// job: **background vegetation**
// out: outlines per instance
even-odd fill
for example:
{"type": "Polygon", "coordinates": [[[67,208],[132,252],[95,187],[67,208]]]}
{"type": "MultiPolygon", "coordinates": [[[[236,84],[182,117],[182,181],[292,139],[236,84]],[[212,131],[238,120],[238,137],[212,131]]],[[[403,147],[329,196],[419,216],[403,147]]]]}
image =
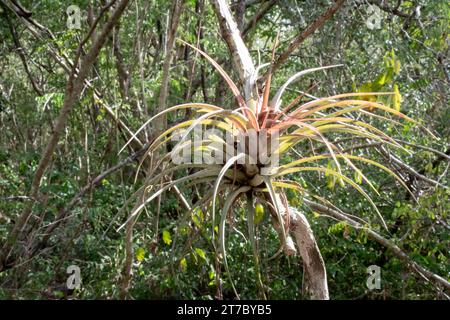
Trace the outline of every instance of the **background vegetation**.
{"type": "MultiPolygon", "coordinates": [[[[209,2],[204,0],[130,1],[94,59],[59,138],[35,199],[29,199],[34,177],[61,110],[67,101],[70,69],[64,69],[80,55],[82,64],[107,23],[111,20],[120,0],[109,8],[106,1],[22,1],[20,11],[13,1],[0,1],[0,247],[8,248],[8,237],[31,201],[32,210],[11,251],[0,255],[0,299],[119,298],[126,251],[124,231],[115,231],[127,219],[127,211],[119,211],[145,178],[135,175],[142,146],[153,138],[159,124],[151,124],[134,144],[119,155],[119,151],[133,132],[162,108],[186,102],[205,102],[235,109],[235,100],[216,71],[192,49],[169,39],[177,37],[201,48],[217,61],[237,81],[227,45],[222,39],[216,16],[209,2]],[[80,289],[68,291],[66,269],[71,264],[81,268],[82,285],[80,289]],[[66,10],[69,5],[78,5],[82,17],[80,30],[68,28],[66,10]],[[79,45],[92,29],[82,50],[79,45]],[[92,28],[96,17],[100,17],[98,28],[92,28]]],[[[380,190],[380,196],[371,194],[389,227],[389,232],[378,230],[395,243],[417,263],[450,281],[450,161],[449,55],[450,5],[446,0],[348,0],[324,25],[308,36],[278,69],[272,81],[275,88],[297,71],[318,66],[341,64],[345,67],[314,73],[291,86],[284,99],[290,101],[303,92],[319,97],[354,91],[399,91],[402,100],[391,101],[393,106],[420,122],[439,138],[434,139],[413,125],[400,130],[388,124],[376,125],[403,143],[413,153],[400,152],[395,156],[379,152],[376,145],[357,140],[341,141],[342,145],[359,155],[367,155],[394,170],[419,198],[417,202],[389,176],[368,166],[364,172],[380,190]]],[[[210,240],[211,225],[204,211],[194,211],[187,226],[180,223],[185,212],[174,193],[167,193],[162,202],[149,204],[135,225],[133,239],[133,275],[127,297],[137,299],[171,298],[212,299],[220,292],[224,298],[234,298],[227,276],[221,275],[221,285],[217,287],[216,274],[221,268],[210,240]]],[[[308,216],[326,264],[331,299],[448,299],[448,290],[421,276],[382,245],[369,239],[367,233],[309,209],[298,195],[291,193],[288,201],[308,216]],[[366,268],[371,265],[381,266],[381,290],[368,290],[366,268]]],[[[277,32],[280,38],[279,52],[286,50],[290,41],[304,30],[334,2],[326,0],[237,0],[230,6],[254,61],[261,64],[269,61],[277,32]]],[[[269,299],[301,299],[306,297],[302,285],[303,269],[298,257],[282,256],[268,260],[278,249],[279,241],[266,214],[257,222],[262,279],[269,299]]],[[[237,210],[234,226],[227,239],[228,262],[241,298],[259,298],[251,245],[246,240],[245,212],[237,210]]],[[[304,187],[326,198],[342,210],[377,224],[371,209],[357,193],[316,175],[303,174],[293,177],[304,187]]],[[[192,115],[179,112],[167,118],[169,125],[192,115]]],[[[198,193],[193,189],[186,197],[194,202],[198,193]]]]}

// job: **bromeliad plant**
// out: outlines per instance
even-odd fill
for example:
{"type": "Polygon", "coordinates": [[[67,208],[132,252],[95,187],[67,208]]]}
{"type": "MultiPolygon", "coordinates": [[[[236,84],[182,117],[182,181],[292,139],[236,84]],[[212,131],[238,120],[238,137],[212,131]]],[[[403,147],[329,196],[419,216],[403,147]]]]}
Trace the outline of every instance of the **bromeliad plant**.
{"type": "MultiPolygon", "coordinates": [[[[281,86],[270,101],[269,97],[271,86],[271,71],[266,79],[262,95],[246,101],[227,73],[210,57],[202,51],[186,43],[197,51],[211,63],[227,83],[238,104],[236,109],[231,110],[204,103],[188,103],[172,107],[157,114],[141,126],[136,135],[152,122],[165,114],[189,108],[196,116],[192,119],[174,125],[158,136],[149,147],[145,155],[151,159],[148,177],[143,186],[128,200],[138,200],[126,223],[132,223],[149,202],[171,189],[181,190],[178,196],[183,197],[183,188],[189,188],[195,185],[203,185],[205,192],[199,201],[191,206],[188,201],[184,201],[191,211],[200,209],[207,210],[212,221],[212,239],[223,259],[223,263],[236,296],[238,295],[233,283],[227,262],[225,239],[226,222],[241,198],[247,202],[247,214],[248,234],[253,248],[256,266],[259,266],[254,221],[254,209],[256,203],[264,205],[271,214],[283,248],[287,254],[296,250],[289,235],[293,209],[289,205],[285,193],[287,189],[293,189],[303,197],[315,196],[289,177],[308,172],[326,175],[343,186],[347,185],[358,191],[371,205],[381,224],[387,228],[382,216],[371,198],[361,185],[365,185],[378,194],[374,186],[357,165],[361,163],[373,165],[393,176],[406,188],[405,184],[395,173],[385,166],[370,159],[344,152],[327,138],[330,134],[363,138],[398,148],[403,147],[381,130],[355,116],[361,115],[400,125],[385,115],[392,115],[413,123],[417,122],[400,112],[383,104],[360,98],[393,94],[388,92],[346,93],[324,98],[316,98],[300,105],[302,94],[284,107],[281,99],[287,87],[303,75],[337,66],[319,67],[298,72],[281,86]],[[267,148],[269,156],[277,156],[282,161],[276,166],[253,159],[247,148],[238,148],[236,143],[231,143],[214,134],[202,138],[200,142],[193,142],[188,138],[197,126],[216,129],[234,136],[241,143],[253,132],[261,139],[267,141],[277,136],[276,148],[267,148]],[[195,152],[202,151],[225,152],[228,158],[222,163],[177,163],[172,160],[180,151],[186,148],[195,152]],[[304,140],[323,145],[326,153],[300,156],[293,148],[304,140]],[[161,147],[166,150],[176,135],[180,136],[180,129],[184,129],[177,145],[168,154],[161,154],[161,147]],[[298,155],[294,161],[283,164],[283,159],[288,155],[298,155]],[[220,207],[220,220],[216,221],[216,211],[220,207]],[[214,233],[218,221],[218,240],[214,233]],[[218,144],[222,146],[221,150],[217,149],[218,144]],[[385,114],[374,113],[378,110],[385,114]]],[[[258,73],[259,67],[253,76],[257,79],[258,73]]],[[[315,199],[326,201],[319,197],[315,199]]],[[[327,298],[327,293],[321,297],[327,298]]]]}

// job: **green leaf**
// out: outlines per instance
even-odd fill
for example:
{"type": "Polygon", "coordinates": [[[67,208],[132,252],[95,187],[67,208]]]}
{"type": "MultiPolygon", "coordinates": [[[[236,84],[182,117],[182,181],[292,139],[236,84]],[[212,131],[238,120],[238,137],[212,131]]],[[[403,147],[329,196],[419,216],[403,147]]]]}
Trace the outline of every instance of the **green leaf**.
{"type": "Polygon", "coordinates": [[[162,238],[165,244],[170,245],[172,243],[171,236],[170,232],[166,230],[164,230],[162,234],[162,238]]]}
{"type": "Polygon", "coordinates": [[[362,176],[359,172],[355,171],[354,172],[354,181],[359,184],[362,184],[362,176]]]}
{"type": "Polygon", "coordinates": [[[426,165],[425,170],[427,173],[432,173],[433,169],[433,164],[434,163],[430,162],[426,165]]]}
{"type": "Polygon", "coordinates": [[[206,261],[206,256],[205,252],[201,249],[200,248],[196,248],[194,249],[198,256],[202,258],[202,259],[206,261]]]}
{"type": "Polygon", "coordinates": [[[365,229],[361,229],[357,236],[356,241],[357,242],[361,244],[366,244],[368,239],[368,235],[366,230],[365,229]]]}
{"type": "Polygon", "coordinates": [[[334,189],[336,181],[336,177],[334,176],[328,176],[327,179],[327,187],[332,190],[333,189],[334,189]]]}
{"type": "Polygon", "coordinates": [[[378,91],[384,85],[386,81],[387,75],[386,73],[382,73],[374,82],[371,89],[374,91],[378,91]]]}
{"type": "Polygon", "coordinates": [[[342,232],[348,225],[349,224],[345,221],[341,221],[333,225],[328,228],[328,233],[336,234],[342,232]]]}
{"type": "Polygon", "coordinates": [[[399,89],[397,84],[394,84],[394,90],[393,103],[393,107],[396,111],[400,111],[400,107],[402,99],[399,89]]]}
{"type": "Polygon", "coordinates": [[[138,262],[142,262],[144,260],[145,256],[145,249],[141,247],[139,247],[136,251],[136,259],[138,262]]]}
{"type": "Polygon", "coordinates": [[[204,216],[203,211],[199,208],[195,208],[192,215],[192,219],[195,225],[198,229],[203,229],[204,216]]]}
{"type": "Polygon", "coordinates": [[[180,262],[180,266],[182,270],[182,271],[186,271],[187,267],[187,262],[186,258],[182,258],[180,262]]]}
{"type": "Polygon", "coordinates": [[[265,214],[264,207],[262,204],[258,203],[259,204],[256,204],[254,212],[254,223],[256,224],[260,223],[263,219],[265,214]]]}

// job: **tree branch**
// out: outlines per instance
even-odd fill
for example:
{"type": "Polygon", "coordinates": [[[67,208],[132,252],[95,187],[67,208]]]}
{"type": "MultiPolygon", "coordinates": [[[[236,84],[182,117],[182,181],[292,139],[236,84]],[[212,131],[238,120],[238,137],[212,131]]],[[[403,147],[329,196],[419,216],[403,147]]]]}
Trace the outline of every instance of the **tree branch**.
{"type": "Polygon", "coordinates": [[[45,247],[50,237],[54,230],[58,227],[60,223],[64,221],[72,209],[79,203],[86,193],[90,191],[99,185],[105,177],[119,170],[123,167],[136,160],[140,158],[145,152],[150,145],[152,141],[148,141],[142,148],[122,161],[98,175],[90,182],[79,191],[75,197],[64,207],[60,210],[54,222],[47,227],[43,233],[44,235],[41,241],[36,247],[33,252],[36,253],[36,250],[45,247]]]}
{"type": "Polygon", "coordinates": [[[303,261],[307,289],[311,294],[311,299],[325,300],[329,300],[327,277],[325,264],[316,241],[312,230],[308,221],[304,215],[296,209],[289,207],[292,230],[303,261]]]}
{"type": "MultiPolygon", "coordinates": [[[[168,86],[170,78],[170,66],[172,62],[173,56],[173,50],[175,42],[176,34],[182,10],[185,0],[174,0],[171,12],[171,19],[169,29],[167,32],[167,40],[165,50],[166,54],[164,58],[161,83],[158,100],[158,113],[166,109],[169,86],[168,86]]],[[[162,131],[166,127],[167,119],[166,114],[159,120],[156,125],[158,131],[162,131]]]]}
{"type": "Polygon", "coordinates": [[[247,101],[253,97],[253,91],[255,88],[254,83],[252,83],[252,77],[255,71],[255,68],[249,52],[243,41],[239,30],[236,24],[225,0],[210,0],[218,20],[222,36],[226,42],[233,59],[236,69],[238,72],[241,82],[244,87],[244,96],[247,101]]]}
{"type": "Polygon", "coordinates": [[[66,85],[64,102],[55,124],[53,132],[41,157],[33,178],[29,195],[34,200],[29,202],[17,221],[7,239],[2,249],[0,257],[0,271],[2,270],[11,252],[11,248],[15,244],[20,233],[27,223],[31,215],[33,206],[37,198],[42,178],[49,164],[58,143],[60,135],[64,130],[70,111],[78,98],[84,85],[84,82],[102,47],[107,39],[108,35],[119,20],[125,9],[128,4],[129,0],[120,1],[103,27],[95,41],[86,55],[83,59],[79,72],[75,74],[75,66],[66,85]]]}
{"type": "MultiPolygon", "coordinates": [[[[40,89],[35,80],[29,69],[26,57],[18,36],[14,26],[8,15],[5,10],[4,14],[10,30],[16,50],[21,60],[24,67],[24,69],[30,81],[35,92],[40,96],[44,95],[43,94],[42,90],[40,89]]],[[[5,6],[2,2],[1,7],[5,7],[5,6]]]]}
{"type": "Polygon", "coordinates": [[[263,3],[260,8],[252,19],[245,25],[242,33],[242,37],[245,38],[248,34],[256,25],[273,7],[277,2],[279,0],[270,0],[263,3]]]}
{"type": "Polygon", "coordinates": [[[369,237],[388,249],[390,249],[394,256],[395,256],[408,265],[413,270],[420,275],[424,276],[439,285],[444,287],[448,290],[450,290],[450,282],[436,274],[423,267],[414,261],[402,250],[395,244],[392,241],[385,238],[374,231],[366,228],[362,225],[354,220],[348,217],[348,215],[324,205],[317,203],[305,198],[303,202],[311,208],[311,209],[330,216],[342,221],[345,221],[355,228],[364,228],[366,231],[369,237]]]}
{"type": "MultiPolygon", "coordinates": [[[[346,0],[336,0],[336,2],[330,7],[320,16],[313,22],[308,26],[295,38],[291,41],[287,49],[276,58],[273,67],[272,72],[276,71],[300,45],[302,43],[311,35],[324,24],[327,20],[331,19],[334,14],[341,8],[345,1],[346,0]]],[[[264,79],[269,75],[266,73],[263,78],[264,79]]]]}
{"type": "MultiPolygon", "coordinates": [[[[289,221],[289,230],[295,238],[303,264],[306,284],[306,288],[312,299],[323,300],[329,300],[329,295],[326,270],[325,264],[309,223],[304,215],[299,211],[292,207],[288,206],[286,198],[283,200],[282,195],[277,194],[276,199],[281,216],[285,221],[289,221]]],[[[285,243],[285,247],[283,248],[287,255],[291,255],[296,253],[295,247],[291,248],[292,244],[292,240],[288,234],[285,243]]],[[[276,216],[276,209],[268,198],[269,208],[272,213],[272,216],[276,216]]],[[[281,237],[280,227],[276,220],[274,225],[277,232],[281,237]]]]}
{"type": "Polygon", "coordinates": [[[401,1],[398,1],[397,6],[393,8],[383,3],[385,2],[381,0],[368,0],[367,2],[370,4],[375,5],[378,7],[382,10],[388,13],[404,18],[411,18],[411,16],[415,14],[414,13],[411,15],[400,11],[398,9],[401,3],[401,1]]]}
{"type": "MultiPolygon", "coordinates": [[[[52,32],[47,28],[30,18],[23,15],[17,15],[22,22],[32,35],[37,39],[48,42],[55,47],[49,46],[49,53],[57,63],[69,76],[72,72],[74,63],[62,52],[61,48],[55,45],[56,39],[52,32]]],[[[133,146],[134,150],[140,149],[143,145],[139,139],[134,136],[132,132],[123,121],[118,118],[110,106],[104,102],[102,92],[96,88],[85,78],[84,83],[87,87],[92,89],[94,97],[105,110],[107,114],[113,121],[115,125],[117,125],[126,140],[133,138],[133,146]]],[[[13,6],[6,3],[6,5],[11,11],[16,12],[16,10],[13,6]]],[[[95,34],[93,31],[92,36],[95,34]]]]}

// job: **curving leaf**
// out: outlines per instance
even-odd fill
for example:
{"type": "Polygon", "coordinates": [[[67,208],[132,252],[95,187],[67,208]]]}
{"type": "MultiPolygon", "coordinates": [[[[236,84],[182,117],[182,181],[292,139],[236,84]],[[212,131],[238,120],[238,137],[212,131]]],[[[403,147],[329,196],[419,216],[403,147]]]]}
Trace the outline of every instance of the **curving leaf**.
{"type": "Polygon", "coordinates": [[[226,255],[225,236],[225,229],[226,219],[232,205],[236,198],[242,193],[248,191],[252,187],[244,186],[235,189],[226,199],[222,210],[220,223],[219,226],[219,239],[220,251],[222,252],[223,256],[224,265],[229,278],[233,290],[237,298],[239,299],[239,294],[238,294],[233,281],[231,273],[230,273],[226,255]]]}
{"type": "Polygon", "coordinates": [[[317,71],[344,66],[341,64],[337,65],[334,65],[322,67],[313,68],[304,70],[297,73],[288,79],[279,89],[270,103],[270,107],[274,109],[276,111],[280,111],[281,97],[288,86],[292,83],[299,79],[303,75],[317,71]]]}

